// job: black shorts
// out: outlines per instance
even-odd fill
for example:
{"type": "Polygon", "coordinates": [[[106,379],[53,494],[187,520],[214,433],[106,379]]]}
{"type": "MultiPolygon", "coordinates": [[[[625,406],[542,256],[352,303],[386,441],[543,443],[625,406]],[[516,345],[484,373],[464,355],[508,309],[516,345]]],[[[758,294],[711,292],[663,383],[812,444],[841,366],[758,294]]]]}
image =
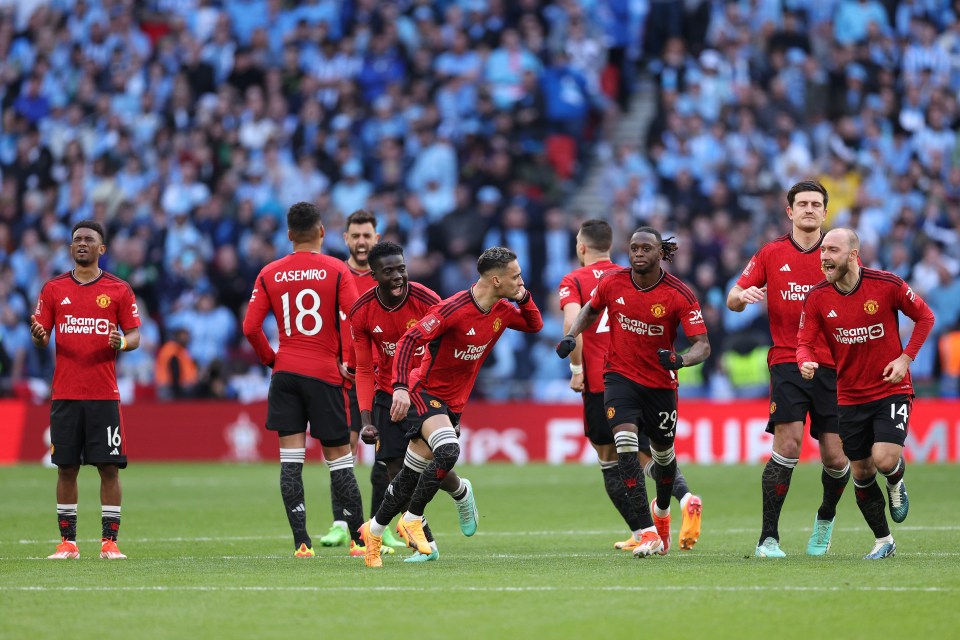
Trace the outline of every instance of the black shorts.
{"type": "Polygon", "coordinates": [[[411,404],[407,419],[408,429],[406,437],[409,441],[421,437],[420,432],[424,421],[436,415],[447,415],[451,422],[459,438],[461,413],[451,411],[446,403],[433,395],[420,391],[410,391],[411,404]]]}
{"type": "Polygon", "coordinates": [[[639,434],[645,434],[652,443],[667,446],[672,444],[675,437],[677,418],[677,393],[675,389],[659,389],[646,387],[615,373],[606,373],[604,377],[605,384],[604,401],[606,418],[611,430],[620,424],[632,424],[638,427],[639,434]]]}
{"type": "Polygon", "coordinates": [[[117,465],[120,469],[127,466],[122,420],[119,401],[113,400],[52,400],[50,418],[51,460],[55,465],[117,465]]]}
{"type": "Polygon", "coordinates": [[[362,430],[362,422],[355,384],[349,388],[345,390],[348,404],[348,422],[350,431],[358,433],[362,430]]]}
{"type": "Polygon", "coordinates": [[[305,432],[309,423],[310,435],[319,440],[323,446],[334,447],[349,444],[350,439],[345,406],[345,395],[341,386],[327,383],[318,379],[287,372],[277,372],[272,377],[268,394],[268,406],[266,424],[268,430],[282,432],[305,432]]]}
{"type": "Polygon", "coordinates": [[[766,431],[774,434],[774,426],[779,423],[804,422],[809,413],[811,436],[819,440],[819,433],[838,433],[839,427],[837,401],[837,376],[836,369],[821,367],[817,370],[812,380],[803,380],[798,365],[794,363],[774,364],[770,369],[770,416],[766,431]]]}
{"type": "Polygon", "coordinates": [[[392,395],[377,389],[373,406],[373,421],[378,431],[378,437],[375,457],[376,461],[390,461],[404,458],[409,440],[406,438],[410,427],[408,419],[398,422],[391,421],[390,413],[392,402],[392,395]]]}
{"type": "Polygon", "coordinates": [[[845,454],[853,462],[871,457],[873,444],[877,442],[891,443],[903,446],[908,432],[909,417],[912,407],[912,395],[901,394],[858,405],[840,405],[839,410],[840,436],[845,454]]]}
{"type": "MultiPolygon", "coordinates": [[[[584,434],[593,445],[609,445],[615,443],[612,429],[605,416],[604,393],[597,393],[583,392],[584,406],[584,434]]],[[[649,438],[643,433],[638,434],[640,451],[650,455],[650,447],[649,438]]]]}

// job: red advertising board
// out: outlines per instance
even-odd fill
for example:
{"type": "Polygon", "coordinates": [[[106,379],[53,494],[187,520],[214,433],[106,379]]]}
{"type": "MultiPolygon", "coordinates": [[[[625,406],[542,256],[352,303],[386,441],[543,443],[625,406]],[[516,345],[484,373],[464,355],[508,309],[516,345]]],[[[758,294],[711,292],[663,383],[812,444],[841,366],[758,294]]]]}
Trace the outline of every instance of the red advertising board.
{"type": "MultiPolygon", "coordinates": [[[[137,403],[123,407],[124,435],[130,461],[212,461],[235,462],[278,459],[276,437],[262,428],[266,412],[266,403],[243,404],[234,402],[187,402],[179,403],[137,403]]],[[[470,402],[463,416],[461,440],[463,461],[474,464],[496,461],[523,464],[527,462],[572,463],[595,463],[594,452],[582,435],[581,407],[575,404],[494,403],[470,402]]],[[[765,461],[770,451],[772,435],[766,433],[767,403],[762,401],[723,403],[681,401],[675,448],[680,462],[708,464],[756,463],[765,461]]],[[[919,400],[913,405],[906,457],[914,462],[957,462],[960,458],[960,401],[919,400]]],[[[48,405],[29,405],[19,401],[1,401],[0,406],[0,464],[41,461],[48,451],[48,405]]],[[[806,461],[818,460],[816,442],[806,437],[801,458],[806,461]]],[[[319,461],[322,457],[317,443],[308,438],[308,460],[319,461]]],[[[372,447],[361,446],[360,460],[369,463],[372,458],[372,447]]]]}

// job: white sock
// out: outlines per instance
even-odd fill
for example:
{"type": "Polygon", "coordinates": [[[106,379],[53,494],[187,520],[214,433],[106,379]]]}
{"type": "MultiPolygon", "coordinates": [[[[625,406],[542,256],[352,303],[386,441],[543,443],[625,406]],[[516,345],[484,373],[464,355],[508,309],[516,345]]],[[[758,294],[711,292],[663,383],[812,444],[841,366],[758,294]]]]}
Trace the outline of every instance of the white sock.
{"type": "Polygon", "coordinates": [[[389,523],[385,524],[382,524],[377,521],[376,516],[370,520],[369,530],[371,534],[380,538],[384,533],[389,523]]]}
{"type": "Polygon", "coordinates": [[[688,492],[681,498],[680,503],[682,509],[685,509],[687,503],[692,496],[692,492],[688,492]]]}
{"type": "Polygon", "coordinates": [[[409,522],[418,521],[422,521],[423,517],[411,514],[409,511],[404,513],[403,520],[409,522]]]}
{"type": "Polygon", "coordinates": [[[669,516],[670,512],[670,508],[669,507],[665,510],[660,509],[657,505],[656,501],[654,501],[654,512],[658,517],[663,518],[669,516]]]}

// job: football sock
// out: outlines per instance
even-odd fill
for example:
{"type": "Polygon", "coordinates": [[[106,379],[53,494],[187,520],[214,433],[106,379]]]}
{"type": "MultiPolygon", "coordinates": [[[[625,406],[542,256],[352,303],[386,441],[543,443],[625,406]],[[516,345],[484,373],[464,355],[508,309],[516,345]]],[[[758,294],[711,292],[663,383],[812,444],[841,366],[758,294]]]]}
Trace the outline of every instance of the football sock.
{"type": "Polygon", "coordinates": [[[348,454],[335,460],[327,460],[327,464],[330,470],[331,486],[341,505],[341,517],[335,517],[335,520],[345,520],[348,524],[348,530],[353,541],[362,546],[359,530],[364,521],[361,494],[354,473],[354,461],[353,454],[348,454]]]}
{"type": "Polygon", "coordinates": [[[824,466],[821,475],[821,480],[823,487],[823,498],[822,503],[818,511],[817,518],[821,520],[833,520],[836,514],[836,508],[838,503],[841,498],[850,477],[850,465],[848,461],[844,468],[839,470],[834,469],[824,466]]]}
{"type": "Polygon", "coordinates": [[[305,456],[305,448],[280,448],[281,467],[280,478],[280,490],[289,524],[294,538],[294,548],[298,549],[302,543],[312,549],[312,542],[306,530],[306,512],[304,498],[304,488],[302,473],[305,456]]]}
{"type": "Polygon", "coordinates": [[[440,488],[449,494],[456,501],[460,501],[467,497],[468,491],[467,485],[463,483],[455,471],[451,470],[444,478],[440,488]]]}
{"type": "Polygon", "coordinates": [[[116,541],[120,527],[121,511],[121,506],[117,505],[113,506],[109,505],[102,505],[102,539],[107,539],[116,541]]]}
{"type": "Polygon", "coordinates": [[[371,486],[371,509],[370,511],[371,517],[377,513],[382,502],[384,494],[389,483],[389,477],[386,464],[382,462],[375,462],[372,467],[370,476],[371,486]]]}
{"type": "Polygon", "coordinates": [[[57,503],[57,516],[60,533],[61,538],[71,541],[76,541],[77,509],[77,504],[63,504],[57,503]]]}
{"type": "Polygon", "coordinates": [[[429,436],[429,443],[434,455],[433,461],[429,462],[421,475],[411,498],[408,513],[418,516],[422,516],[427,505],[436,494],[444,477],[455,465],[459,457],[460,451],[458,439],[456,433],[452,427],[442,427],[429,436]]]}
{"type": "MultiPolygon", "coordinates": [[[[427,521],[426,515],[424,516],[422,522],[425,537],[428,542],[433,543],[434,539],[432,532],[427,521]]],[[[434,546],[433,544],[430,546],[434,546]]]]}
{"type": "Polygon", "coordinates": [[[651,450],[651,454],[655,462],[652,472],[656,481],[656,497],[657,507],[663,511],[669,510],[677,466],[674,449],[672,445],[668,450],[662,451],[651,450]]]}
{"type": "Polygon", "coordinates": [[[613,505],[624,520],[629,524],[632,520],[630,516],[630,510],[627,496],[624,490],[617,461],[600,461],[600,465],[606,492],[613,505]]]}
{"type": "Polygon", "coordinates": [[[379,510],[376,515],[371,521],[370,528],[372,534],[380,536],[395,516],[406,509],[420,476],[429,461],[409,450],[405,454],[404,465],[388,486],[379,510]]]}
{"type": "Polygon", "coordinates": [[[622,485],[625,491],[630,509],[630,519],[627,523],[631,530],[636,531],[649,528],[654,526],[647,502],[645,481],[637,454],[639,447],[638,434],[628,431],[622,431],[615,434],[615,439],[618,455],[618,464],[622,485]]]}
{"type": "Polygon", "coordinates": [[[875,475],[865,480],[854,480],[856,501],[868,525],[878,539],[891,535],[885,513],[886,501],[883,493],[876,481],[875,475]]]}
{"type": "Polygon", "coordinates": [[[881,472],[886,478],[888,486],[893,486],[900,482],[904,476],[905,472],[905,460],[901,457],[898,461],[893,470],[888,473],[881,472]]]}
{"type": "Polygon", "coordinates": [[[681,470],[676,466],[674,475],[674,479],[672,493],[673,497],[680,501],[690,492],[686,479],[681,470]]]}
{"type": "Polygon", "coordinates": [[[769,536],[779,541],[778,523],[783,504],[789,489],[792,473],[799,460],[786,458],[774,451],[763,470],[761,486],[762,492],[762,528],[760,536],[760,544],[769,536]]]}

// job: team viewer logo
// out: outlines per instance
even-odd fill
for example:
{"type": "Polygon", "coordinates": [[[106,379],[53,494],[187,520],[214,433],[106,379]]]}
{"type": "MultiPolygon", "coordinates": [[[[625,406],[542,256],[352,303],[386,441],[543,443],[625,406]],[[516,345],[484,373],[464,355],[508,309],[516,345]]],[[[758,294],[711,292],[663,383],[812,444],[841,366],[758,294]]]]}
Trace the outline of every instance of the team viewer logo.
{"type": "Polygon", "coordinates": [[[493,324],[493,328],[494,332],[498,332],[502,326],[502,322],[500,318],[496,318],[493,324]]]}
{"type": "Polygon", "coordinates": [[[666,312],[666,309],[664,305],[658,303],[651,306],[651,312],[655,318],[660,318],[664,316],[666,312]]]}
{"type": "Polygon", "coordinates": [[[441,404],[442,403],[437,400],[434,399],[429,401],[429,405],[434,408],[437,409],[441,408],[441,404]]]}
{"type": "Polygon", "coordinates": [[[100,308],[107,308],[111,302],[111,298],[105,294],[101,294],[96,298],[96,302],[100,308]]]}
{"type": "Polygon", "coordinates": [[[872,315],[876,314],[879,309],[879,305],[876,300],[870,299],[864,303],[864,311],[868,314],[872,315]]]}

